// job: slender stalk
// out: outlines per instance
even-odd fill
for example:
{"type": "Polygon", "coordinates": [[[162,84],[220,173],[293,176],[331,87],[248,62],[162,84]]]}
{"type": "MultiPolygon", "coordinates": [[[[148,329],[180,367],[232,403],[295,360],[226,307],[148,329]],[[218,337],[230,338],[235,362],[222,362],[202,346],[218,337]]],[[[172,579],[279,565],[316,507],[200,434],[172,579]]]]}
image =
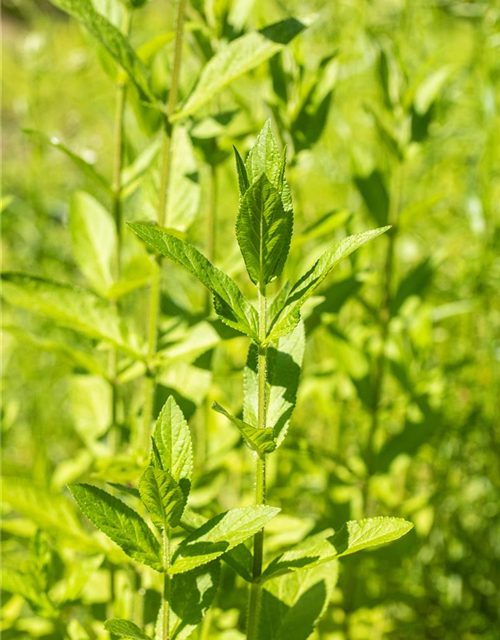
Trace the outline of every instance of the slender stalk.
{"type": "MultiPolygon", "coordinates": [[[[206,232],[207,236],[207,257],[212,264],[215,260],[216,246],[216,235],[217,221],[216,216],[217,194],[217,169],[216,165],[209,164],[209,191],[208,200],[207,223],[206,232]]],[[[205,307],[208,314],[211,309],[211,294],[207,290],[205,307]]]]}
{"type": "MultiPolygon", "coordinates": [[[[366,459],[368,476],[373,475],[375,462],[374,441],[379,424],[381,400],[383,394],[386,369],[386,348],[391,318],[392,294],[394,275],[394,262],[395,250],[398,228],[398,223],[403,177],[403,162],[397,162],[394,171],[394,178],[388,217],[388,224],[392,225],[392,229],[388,233],[388,242],[385,260],[383,285],[380,316],[380,352],[376,363],[372,412],[372,416],[366,448],[366,459]]],[[[368,479],[363,487],[365,511],[368,498],[368,479]]]]}
{"type": "MultiPolygon", "coordinates": [[[[257,581],[262,573],[264,542],[264,529],[261,529],[254,537],[253,568],[253,578],[255,582],[251,585],[249,597],[247,628],[247,640],[255,640],[258,634],[261,602],[261,588],[257,581]]],[[[259,345],[258,358],[258,428],[266,429],[266,393],[267,371],[267,347],[259,345]]],[[[257,505],[266,505],[266,462],[265,457],[261,458],[256,455],[255,480],[255,501],[257,505]]],[[[267,312],[267,303],[265,285],[259,289],[258,297],[259,301],[259,338],[263,342],[266,336],[267,312]]]]}
{"type": "Polygon", "coordinates": [[[170,566],[170,542],[169,531],[167,527],[164,527],[162,533],[162,551],[163,559],[164,579],[162,601],[161,632],[161,640],[170,640],[170,575],[167,573],[170,566]]]}
{"type": "MultiPolygon", "coordinates": [[[[170,122],[170,118],[174,112],[177,104],[178,91],[181,65],[186,0],[178,0],[176,18],[174,52],[171,83],[166,109],[164,128],[164,136],[160,174],[160,186],[158,206],[158,225],[164,227],[167,223],[167,212],[172,160],[171,140],[173,135],[174,129],[170,122]]],[[[145,401],[141,428],[138,437],[138,446],[140,450],[145,451],[149,448],[149,442],[152,418],[154,394],[156,385],[153,360],[156,353],[160,302],[160,279],[161,259],[157,258],[153,264],[152,282],[150,296],[149,311],[148,350],[149,367],[148,374],[145,379],[144,388],[145,401]]]]}
{"type": "MultiPolygon", "coordinates": [[[[125,82],[119,80],[116,87],[113,153],[112,192],[112,207],[116,233],[115,274],[115,280],[119,281],[121,274],[122,230],[122,208],[121,195],[122,183],[121,179],[124,154],[124,121],[127,87],[125,82]]],[[[112,453],[116,453],[119,446],[119,386],[117,380],[119,361],[119,352],[114,348],[109,354],[109,377],[111,382],[112,404],[112,421],[109,442],[112,453]]],[[[129,36],[132,28],[132,14],[126,10],[124,14],[123,31],[125,36],[129,36]]],[[[115,305],[118,310],[120,306],[116,300],[115,305]]]]}

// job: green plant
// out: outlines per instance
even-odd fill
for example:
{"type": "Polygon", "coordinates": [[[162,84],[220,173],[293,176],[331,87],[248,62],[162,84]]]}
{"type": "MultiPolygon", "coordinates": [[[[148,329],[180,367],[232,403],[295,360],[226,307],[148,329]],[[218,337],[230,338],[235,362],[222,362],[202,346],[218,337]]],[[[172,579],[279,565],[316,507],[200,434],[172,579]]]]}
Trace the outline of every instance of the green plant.
{"type": "MultiPolygon", "coordinates": [[[[244,420],[234,417],[216,402],[213,408],[227,417],[238,430],[255,455],[255,508],[266,506],[266,458],[283,442],[295,399],[304,343],[300,312],[303,305],[339,261],[370,240],[387,231],[388,227],[346,238],[328,251],[292,287],[287,283],[275,296],[267,310],[267,286],[282,273],[290,245],[293,226],[293,212],[290,192],[285,176],[286,155],[280,153],[268,122],[259,135],[245,162],[235,150],[240,194],[240,204],[236,227],[236,235],[249,277],[257,289],[258,311],[246,300],[233,280],[215,267],[192,246],[161,229],[139,223],[129,224],[133,231],[150,246],[197,277],[214,296],[214,308],[224,322],[252,339],[245,378],[244,420]]],[[[247,619],[247,639],[252,640],[262,636],[261,617],[263,583],[294,570],[306,571],[349,553],[399,538],[410,530],[412,525],[402,519],[378,518],[349,523],[335,537],[330,531],[303,542],[298,551],[291,551],[272,561],[264,571],[264,527],[255,533],[247,619]]]]}
{"type": "MultiPolygon", "coordinates": [[[[15,149],[1,206],[4,222],[4,347],[8,360],[3,379],[5,604],[4,627],[11,636],[106,640],[109,635],[161,636],[163,620],[170,635],[200,639],[255,638],[317,638],[406,637],[409,623],[416,638],[450,634],[455,624],[463,635],[493,637],[498,616],[494,591],[495,517],[497,347],[495,174],[498,134],[494,66],[496,13],[484,6],[393,10],[325,6],[319,20],[284,18],[283,4],[196,0],[160,5],[109,0],[54,0],[84,28],[32,6],[19,9],[31,25],[19,41],[36,50],[36,32],[50,34],[40,53],[26,51],[24,83],[12,83],[6,114],[15,149]],[[282,512],[226,553],[180,574],[163,568],[189,538],[222,514],[269,504],[280,506],[282,512]],[[191,426],[195,456],[189,507],[173,469],[150,450],[154,417],[177,405],[191,426]],[[65,488],[69,483],[91,509],[108,500],[111,513],[127,513],[144,538],[139,556],[128,538],[119,538],[132,557],[86,526],[65,488]],[[381,512],[415,521],[415,532],[399,544],[344,560],[337,575],[337,558],[400,537],[410,525],[399,518],[371,518],[381,512]],[[236,152],[237,182],[231,163],[233,145],[247,151],[268,115],[272,115],[245,160],[236,152]],[[443,27],[455,40],[434,59],[426,47],[436,50],[443,27]],[[53,87],[63,79],[69,93],[65,109],[53,87]],[[387,234],[358,253],[350,251],[385,230],[387,234]],[[108,497],[80,482],[108,483],[108,497]],[[239,182],[239,205],[235,244],[232,230],[239,182]],[[425,37],[421,43],[411,27],[415,18],[425,37]],[[180,593],[191,593],[190,609],[183,608],[180,593]],[[383,227],[367,234],[349,235],[372,226],[383,227]],[[325,276],[345,256],[330,280],[325,276]]],[[[311,6],[297,0],[292,9],[303,16],[311,6]]],[[[7,65],[20,53],[7,42],[7,65]]]]}

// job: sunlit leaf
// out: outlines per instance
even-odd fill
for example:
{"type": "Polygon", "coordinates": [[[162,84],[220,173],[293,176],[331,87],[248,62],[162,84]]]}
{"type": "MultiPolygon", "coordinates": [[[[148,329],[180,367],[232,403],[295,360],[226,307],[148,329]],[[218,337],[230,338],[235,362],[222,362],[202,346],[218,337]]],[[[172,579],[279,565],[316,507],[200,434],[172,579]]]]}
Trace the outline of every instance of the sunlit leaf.
{"type": "Polygon", "coordinates": [[[151,567],[157,571],[163,571],[160,545],[151,530],[140,516],[123,502],[99,488],[85,484],[70,484],[69,488],[75,500],[82,511],[93,524],[104,533],[128,555],[135,560],[151,567]]]}
{"type": "Polygon", "coordinates": [[[169,573],[176,574],[185,572],[214,560],[252,536],[264,527],[266,523],[278,514],[280,509],[268,506],[252,506],[242,508],[232,509],[211,519],[205,524],[191,534],[178,546],[173,555],[169,573]]]}
{"type": "Polygon", "coordinates": [[[295,19],[291,18],[281,22],[271,25],[260,31],[244,35],[223,46],[204,68],[194,90],[172,120],[177,120],[189,116],[197,111],[236,79],[259,65],[277,53],[297,35],[305,29],[305,25],[295,19]]]}

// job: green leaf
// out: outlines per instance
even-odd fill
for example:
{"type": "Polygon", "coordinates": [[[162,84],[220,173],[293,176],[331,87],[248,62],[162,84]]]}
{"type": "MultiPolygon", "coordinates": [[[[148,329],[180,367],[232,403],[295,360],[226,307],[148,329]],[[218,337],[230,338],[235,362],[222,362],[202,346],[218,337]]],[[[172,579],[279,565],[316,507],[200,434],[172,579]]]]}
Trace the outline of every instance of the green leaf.
{"type": "Polygon", "coordinates": [[[293,229],[293,216],[291,211],[285,212],[279,191],[263,173],[248,189],[241,200],[236,225],[236,236],[251,280],[257,285],[265,285],[281,274],[288,255],[293,229]]]}
{"type": "Polygon", "coordinates": [[[66,545],[84,552],[91,552],[102,551],[101,545],[84,531],[78,519],[74,505],[68,500],[60,495],[53,494],[34,486],[32,482],[26,482],[8,477],[2,477],[2,498],[4,506],[8,505],[16,512],[28,518],[39,527],[52,535],[57,539],[63,539],[66,545]]]}
{"type": "Polygon", "coordinates": [[[271,121],[268,119],[257,137],[253,146],[249,153],[245,163],[245,168],[249,183],[251,185],[264,174],[273,185],[276,185],[280,171],[282,158],[277,144],[272,132],[271,121]]]}
{"type": "Polygon", "coordinates": [[[87,350],[81,350],[75,346],[69,335],[67,337],[60,335],[53,337],[49,335],[40,336],[25,330],[19,326],[2,326],[2,331],[6,331],[20,342],[32,345],[37,348],[55,354],[74,366],[105,378],[107,375],[107,371],[97,359],[87,350]]]}
{"type": "Polygon", "coordinates": [[[48,618],[57,617],[57,611],[46,592],[44,590],[38,580],[36,575],[5,566],[3,566],[1,572],[1,577],[2,591],[23,597],[28,603],[35,613],[48,618]]]}
{"type": "MultiPolygon", "coordinates": [[[[239,574],[242,578],[248,582],[253,580],[252,571],[253,573],[253,557],[251,551],[243,544],[239,544],[223,555],[221,558],[239,574]]],[[[182,515],[181,526],[190,533],[202,526],[207,522],[206,518],[186,507],[182,515]]]]}
{"type": "Polygon", "coordinates": [[[279,513],[280,509],[267,506],[251,506],[243,508],[232,509],[211,519],[205,524],[191,534],[178,546],[173,555],[169,573],[176,574],[188,571],[212,561],[251,537],[260,530],[274,517],[279,513]]]}
{"type": "Polygon", "coordinates": [[[160,545],[157,539],[142,518],[134,511],[119,499],[96,487],[85,484],[70,484],[69,488],[75,500],[82,511],[93,524],[110,538],[114,542],[123,549],[125,553],[138,562],[145,564],[160,572],[163,570],[160,545]]]}
{"type": "Polygon", "coordinates": [[[199,625],[215,598],[220,578],[220,565],[217,560],[208,564],[185,573],[173,576],[171,581],[170,616],[171,640],[184,640],[190,637],[195,628],[199,625]]]}
{"type": "Polygon", "coordinates": [[[100,186],[105,188],[109,194],[111,191],[111,187],[107,179],[99,173],[96,170],[93,165],[74,152],[57,138],[54,136],[50,136],[38,131],[30,129],[23,129],[23,132],[33,138],[51,146],[63,152],[84,175],[100,186]]]}
{"type": "Polygon", "coordinates": [[[99,293],[105,295],[114,282],[113,271],[116,258],[117,245],[115,225],[110,213],[96,200],[86,192],[77,192],[72,196],[70,212],[70,229],[73,247],[73,253],[77,263],[92,287],[99,293]]]}
{"type": "Polygon", "coordinates": [[[171,395],[164,405],[157,420],[153,438],[155,450],[161,461],[162,468],[169,473],[180,488],[186,500],[190,492],[193,467],[193,453],[191,435],[188,425],[180,408],[171,395]]]}
{"type": "MultiPolygon", "coordinates": [[[[266,412],[266,424],[271,429],[277,446],[282,443],[287,433],[292,413],[295,407],[299,382],[305,347],[305,335],[303,323],[299,323],[289,334],[278,339],[275,345],[270,346],[267,351],[266,412]]],[[[244,370],[244,407],[243,414],[245,423],[257,427],[258,388],[258,372],[257,367],[258,346],[252,343],[249,349],[247,363],[244,370]]]]}
{"type": "Polygon", "coordinates": [[[130,228],[144,241],[164,256],[183,267],[193,275],[213,293],[215,307],[218,314],[224,322],[233,328],[257,340],[258,336],[258,316],[256,310],[244,297],[234,281],[228,276],[215,267],[199,252],[191,245],[162,230],[143,223],[129,223],[130,228]]]}
{"type": "Polygon", "coordinates": [[[278,52],[296,36],[305,29],[305,25],[293,18],[271,25],[260,31],[244,35],[221,47],[211,60],[204,67],[195,88],[179,112],[174,115],[172,121],[182,119],[196,112],[236,79],[259,65],[270,58],[278,52]]]}
{"type": "Polygon", "coordinates": [[[430,74],[418,87],[415,93],[414,108],[417,114],[422,115],[428,111],[437,98],[440,92],[447,82],[451,74],[453,69],[451,66],[447,65],[430,74]]]}
{"type": "Polygon", "coordinates": [[[300,310],[302,306],[315,290],[338,263],[362,245],[387,231],[390,227],[386,226],[378,229],[347,237],[339,242],[331,249],[323,254],[315,264],[291,289],[284,306],[271,322],[270,332],[266,340],[267,343],[287,334],[300,321],[300,310]]]}
{"type": "Polygon", "coordinates": [[[106,620],[103,627],[112,634],[122,638],[127,638],[133,640],[151,640],[151,638],[146,634],[134,623],[128,620],[115,618],[113,619],[106,620]]]}
{"type": "Polygon", "coordinates": [[[374,170],[368,175],[364,176],[358,175],[354,177],[354,181],[368,210],[378,225],[383,225],[387,224],[390,203],[389,196],[382,173],[378,170],[374,170]]]}
{"type": "Polygon", "coordinates": [[[59,324],[95,339],[105,340],[134,358],[142,360],[146,357],[140,351],[140,343],[138,337],[130,333],[119,317],[114,306],[88,290],[38,277],[14,272],[2,273],[2,295],[5,300],[12,304],[49,317],[59,324]]]}
{"type": "Polygon", "coordinates": [[[168,472],[150,465],[144,472],[139,482],[139,488],[141,500],[147,508],[154,524],[160,529],[178,525],[186,502],[186,497],[177,483],[168,472]]]}
{"type": "Polygon", "coordinates": [[[73,17],[83,24],[89,31],[109,52],[128,74],[131,80],[135,85],[144,100],[155,103],[156,99],[151,89],[147,70],[130,45],[128,41],[118,29],[103,16],[95,11],[90,0],[50,0],[55,6],[73,17]]]}
{"type": "Polygon", "coordinates": [[[230,414],[220,405],[216,401],[212,405],[212,409],[225,416],[237,427],[248,446],[262,458],[267,454],[273,452],[276,448],[276,443],[274,440],[272,428],[257,428],[246,423],[230,414]]]}
{"type": "Polygon", "coordinates": [[[240,202],[249,187],[249,181],[245,165],[237,149],[233,146],[235,157],[238,179],[239,192],[240,196],[240,202]]]}
{"type": "Polygon", "coordinates": [[[257,638],[261,640],[307,640],[326,610],[331,598],[338,576],[338,563],[334,561],[304,572],[289,574],[271,580],[265,584],[262,590],[261,615],[257,638]]]}
{"type": "Polygon", "coordinates": [[[386,517],[377,517],[356,521],[348,521],[335,535],[330,529],[309,538],[293,549],[286,552],[271,562],[262,575],[262,581],[292,571],[304,570],[359,551],[391,542],[403,536],[413,528],[413,524],[400,518],[386,517]]]}

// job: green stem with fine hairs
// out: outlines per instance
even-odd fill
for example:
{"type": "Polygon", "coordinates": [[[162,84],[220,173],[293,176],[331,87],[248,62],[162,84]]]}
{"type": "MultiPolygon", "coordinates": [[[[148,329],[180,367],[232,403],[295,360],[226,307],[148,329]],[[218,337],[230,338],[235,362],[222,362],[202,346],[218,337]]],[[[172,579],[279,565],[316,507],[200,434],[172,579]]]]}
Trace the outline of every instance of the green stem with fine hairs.
{"type": "MultiPolygon", "coordinates": [[[[267,305],[266,290],[265,285],[259,288],[258,298],[259,302],[259,336],[260,342],[258,352],[258,428],[266,429],[266,394],[267,372],[267,347],[262,345],[266,337],[267,327],[267,305]]],[[[253,577],[254,581],[250,586],[247,626],[247,640],[256,640],[258,634],[261,603],[261,587],[257,582],[262,573],[264,546],[264,529],[261,529],[254,537],[253,566],[253,577]]],[[[255,480],[255,503],[259,505],[266,505],[266,463],[265,456],[261,457],[256,455],[255,480]]]]}
{"type": "Polygon", "coordinates": [[[168,573],[170,566],[170,540],[168,528],[165,526],[162,532],[162,545],[163,565],[164,573],[161,612],[161,640],[170,640],[170,597],[171,579],[168,573]]]}

